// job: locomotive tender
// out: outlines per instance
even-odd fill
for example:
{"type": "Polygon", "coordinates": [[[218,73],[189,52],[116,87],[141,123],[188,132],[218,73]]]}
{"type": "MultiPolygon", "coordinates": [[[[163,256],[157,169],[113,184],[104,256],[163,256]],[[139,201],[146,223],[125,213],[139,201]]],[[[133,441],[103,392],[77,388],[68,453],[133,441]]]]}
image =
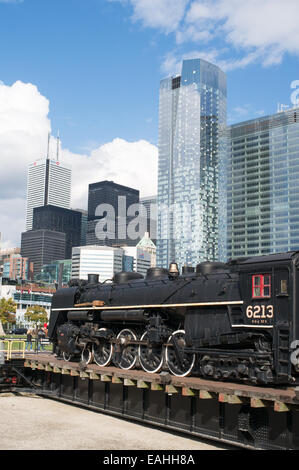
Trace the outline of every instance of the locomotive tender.
{"type": "Polygon", "coordinates": [[[299,251],[232,260],[227,263],[205,262],[194,268],[184,268],[181,276],[175,263],[171,264],[170,269],[154,268],[149,269],[145,278],[138,273],[122,272],[115,275],[112,281],[99,283],[98,276],[91,274],[88,280],[72,280],[68,288],[59,289],[53,297],[49,328],[49,336],[57,351],[61,352],[65,360],[80,358],[87,363],[93,361],[101,367],[112,365],[128,370],[138,366],[150,374],[166,369],[176,376],[196,375],[208,379],[239,381],[257,384],[294,384],[299,382],[299,366],[296,360],[291,360],[292,349],[299,337],[299,251]]]}

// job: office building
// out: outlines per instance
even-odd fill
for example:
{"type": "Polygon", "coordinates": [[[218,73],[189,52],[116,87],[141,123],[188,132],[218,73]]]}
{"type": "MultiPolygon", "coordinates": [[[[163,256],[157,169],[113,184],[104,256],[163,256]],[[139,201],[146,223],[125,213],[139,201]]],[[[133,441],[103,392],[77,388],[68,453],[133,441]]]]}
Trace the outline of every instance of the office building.
{"type": "Polygon", "coordinates": [[[223,135],[221,147],[222,177],[220,188],[220,222],[222,235],[220,239],[220,258],[224,260],[244,256],[262,255],[299,249],[299,107],[282,112],[229,126],[223,135]]]}
{"type": "Polygon", "coordinates": [[[5,257],[3,267],[3,277],[7,279],[14,280],[33,280],[33,264],[28,258],[24,258],[19,254],[11,254],[6,259],[5,257]]]}
{"type": "Polygon", "coordinates": [[[199,263],[208,260],[212,261],[218,259],[218,168],[219,134],[226,125],[226,75],[216,66],[202,59],[183,60],[181,75],[164,79],[160,82],[159,129],[158,202],[157,266],[168,267],[171,262],[176,261],[180,266],[199,263]]]}
{"type": "MultiPolygon", "coordinates": [[[[105,245],[110,246],[135,245],[140,240],[139,236],[129,230],[130,224],[135,218],[135,210],[130,215],[130,210],[136,209],[139,202],[139,191],[128,187],[117,184],[111,181],[103,181],[89,185],[88,206],[88,217],[86,241],[86,245],[105,245]]],[[[146,228],[146,214],[144,224],[146,228]]]]}
{"type": "Polygon", "coordinates": [[[20,255],[21,251],[22,250],[18,247],[15,247],[15,248],[0,250],[0,265],[3,265],[5,259],[10,257],[12,255],[20,255]]]}
{"type": "Polygon", "coordinates": [[[141,247],[135,246],[136,247],[129,246],[127,247],[123,247],[124,255],[128,257],[132,257],[133,259],[133,271],[137,272],[141,274],[145,277],[147,273],[147,271],[151,266],[151,254],[149,253],[141,247]]]}
{"type": "Polygon", "coordinates": [[[146,232],[144,236],[137,245],[136,247],[150,254],[151,260],[151,266],[149,267],[156,267],[156,246],[150,238],[148,232],[146,232]]]}
{"type": "Polygon", "coordinates": [[[43,265],[39,274],[35,276],[35,281],[40,282],[44,282],[50,284],[57,284],[61,287],[62,286],[67,286],[67,285],[71,278],[71,273],[72,261],[70,258],[65,260],[60,260],[54,261],[49,264],[43,265]]]}
{"type": "Polygon", "coordinates": [[[17,304],[16,315],[16,327],[28,327],[32,326],[25,318],[25,314],[28,308],[34,306],[39,306],[44,307],[46,311],[49,319],[52,299],[55,289],[47,287],[41,287],[31,283],[30,284],[18,285],[0,285],[0,297],[7,299],[11,298],[17,304]]]}
{"type": "Polygon", "coordinates": [[[72,255],[72,248],[76,246],[81,246],[82,218],[82,213],[78,211],[73,210],[51,205],[47,205],[33,209],[33,230],[47,230],[65,233],[66,236],[65,259],[71,259],[72,255]]]}
{"type": "Polygon", "coordinates": [[[112,279],[115,273],[122,271],[123,261],[123,250],[119,248],[115,248],[108,246],[91,246],[77,247],[73,248],[72,261],[72,278],[84,279],[88,279],[88,274],[99,274],[99,281],[102,282],[106,280],[112,279]]]}
{"type": "Polygon", "coordinates": [[[157,196],[148,196],[150,197],[146,197],[140,198],[140,203],[146,208],[147,216],[147,232],[148,232],[151,239],[154,243],[156,243],[157,235],[157,196]]]}
{"type": "Polygon", "coordinates": [[[68,209],[70,208],[71,194],[71,169],[66,166],[59,161],[48,158],[37,160],[29,165],[28,169],[27,186],[26,231],[32,230],[33,224],[33,208],[40,207],[46,205],[52,205],[68,209]]]}
{"type": "Polygon", "coordinates": [[[118,248],[107,246],[89,245],[89,246],[73,248],[72,265],[72,278],[87,279],[89,274],[99,274],[100,283],[106,280],[111,280],[116,273],[123,271],[135,271],[145,276],[147,271],[151,266],[151,255],[141,248],[124,246],[120,248],[118,248]]]}
{"type": "Polygon", "coordinates": [[[86,244],[87,231],[88,213],[86,210],[80,209],[75,209],[76,211],[81,213],[81,243],[78,245],[83,246],[87,245],[86,244]]]}
{"type": "Polygon", "coordinates": [[[62,232],[46,230],[34,230],[22,233],[21,240],[21,255],[29,259],[33,264],[34,273],[36,274],[40,273],[43,265],[47,264],[60,259],[65,259],[66,235],[62,232]]]}

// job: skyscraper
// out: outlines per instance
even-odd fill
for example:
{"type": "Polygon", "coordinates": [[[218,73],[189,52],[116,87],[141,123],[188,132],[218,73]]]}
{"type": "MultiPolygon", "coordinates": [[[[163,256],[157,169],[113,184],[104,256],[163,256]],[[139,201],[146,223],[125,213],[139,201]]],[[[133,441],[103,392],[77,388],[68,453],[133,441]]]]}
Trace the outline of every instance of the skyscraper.
{"type": "Polygon", "coordinates": [[[80,246],[85,246],[86,244],[87,226],[88,218],[88,214],[87,210],[79,209],[75,209],[76,211],[81,213],[81,239],[80,246]]]}
{"type": "MultiPolygon", "coordinates": [[[[128,214],[128,209],[135,204],[139,205],[139,191],[132,188],[117,184],[112,181],[103,181],[89,185],[88,208],[88,217],[86,243],[88,245],[108,245],[112,246],[129,245],[136,245],[140,238],[134,240],[128,236],[128,225],[135,217],[128,214]],[[97,231],[100,220],[107,220],[107,231],[103,230],[102,235],[106,237],[102,239],[97,231]],[[98,211],[101,206],[102,210],[98,211]]],[[[146,213],[144,223],[146,232],[146,213]]],[[[103,223],[105,229],[105,224],[103,223]]]]}
{"type": "Polygon", "coordinates": [[[147,214],[147,232],[148,232],[151,239],[154,243],[156,243],[157,235],[157,196],[147,196],[149,197],[144,197],[140,198],[140,203],[145,207],[147,214]]]}
{"type": "Polygon", "coordinates": [[[222,173],[220,189],[220,211],[221,219],[220,258],[224,261],[228,258],[232,258],[282,252],[299,249],[299,107],[286,111],[229,126],[221,139],[221,157],[222,173]]]}
{"type": "Polygon", "coordinates": [[[181,266],[187,264],[193,265],[206,260],[216,260],[218,256],[218,158],[219,132],[226,126],[226,76],[217,66],[200,59],[183,60],[181,75],[164,79],[160,82],[159,128],[158,206],[157,265],[166,267],[174,260],[181,266]]]}
{"type": "Polygon", "coordinates": [[[35,275],[41,272],[42,266],[57,260],[61,260],[65,259],[66,237],[65,233],[48,230],[33,230],[31,231],[23,232],[21,236],[21,256],[29,259],[33,264],[34,273],[35,275]]]}
{"type": "Polygon", "coordinates": [[[72,256],[72,248],[76,246],[81,246],[81,232],[82,228],[81,224],[82,214],[81,212],[50,205],[47,205],[33,209],[33,230],[47,230],[65,233],[66,237],[65,258],[70,260],[72,256]]]}
{"type": "Polygon", "coordinates": [[[64,165],[59,160],[53,160],[48,157],[47,158],[38,160],[28,166],[27,191],[26,229],[26,231],[32,230],[33,222],[33,209],[36,207],[40,207],[48,204],[68,209],[70,208],[71,194],[71,169],[64,165]]]}

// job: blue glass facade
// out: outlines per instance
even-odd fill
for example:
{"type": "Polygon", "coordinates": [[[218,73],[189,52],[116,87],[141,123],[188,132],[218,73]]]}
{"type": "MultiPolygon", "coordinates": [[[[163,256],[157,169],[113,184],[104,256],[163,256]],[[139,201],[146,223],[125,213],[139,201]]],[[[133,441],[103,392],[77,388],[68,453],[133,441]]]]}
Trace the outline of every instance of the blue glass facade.
{"type": "Polygon", "coordinates": [[[226,75],[216,66],[200,59],[183,60],[181,76],[163,79],[160,84],[158,194],[158,220],[157,265],[166,267],[174,260],[180,265],[193,265],[206,260],[216,260],[218,256],[218,166],[219,136],[226,124],[226,75]]]}
{"type": "Polygon", "coordinates": [[[220,258],[224,261],[228,258],[276,253],[299,249],[299,108],[230,126],[221,139],[221,164],[226,170],[222,172],[223,177],[220,190],[220,211],[223,228],[221,232],[220,249],[220,258]]]}

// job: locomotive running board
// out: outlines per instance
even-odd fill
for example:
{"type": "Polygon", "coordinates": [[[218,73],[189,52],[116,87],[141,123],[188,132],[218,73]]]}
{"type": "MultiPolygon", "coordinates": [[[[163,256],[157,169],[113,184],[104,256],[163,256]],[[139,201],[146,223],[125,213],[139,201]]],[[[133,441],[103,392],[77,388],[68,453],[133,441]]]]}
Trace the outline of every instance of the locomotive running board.
{"type": "Polygon", "coordinates": [[[109,306],[105,306],[97,307],[93,306],[89,307],[77,307],[73,306],[66,308],[55,308],[51,310],[53,311],[86,310],[86,309],[91,310],[109,310],[132,309],[136,309],[159,308],[168,308],[191,307],[217,306],[236,305],[242,305],[245,303],[242,301],[231,301],[225,302],[209,302],[191,303],[169,304],[155,304],[143,305],[109,306]]]}

